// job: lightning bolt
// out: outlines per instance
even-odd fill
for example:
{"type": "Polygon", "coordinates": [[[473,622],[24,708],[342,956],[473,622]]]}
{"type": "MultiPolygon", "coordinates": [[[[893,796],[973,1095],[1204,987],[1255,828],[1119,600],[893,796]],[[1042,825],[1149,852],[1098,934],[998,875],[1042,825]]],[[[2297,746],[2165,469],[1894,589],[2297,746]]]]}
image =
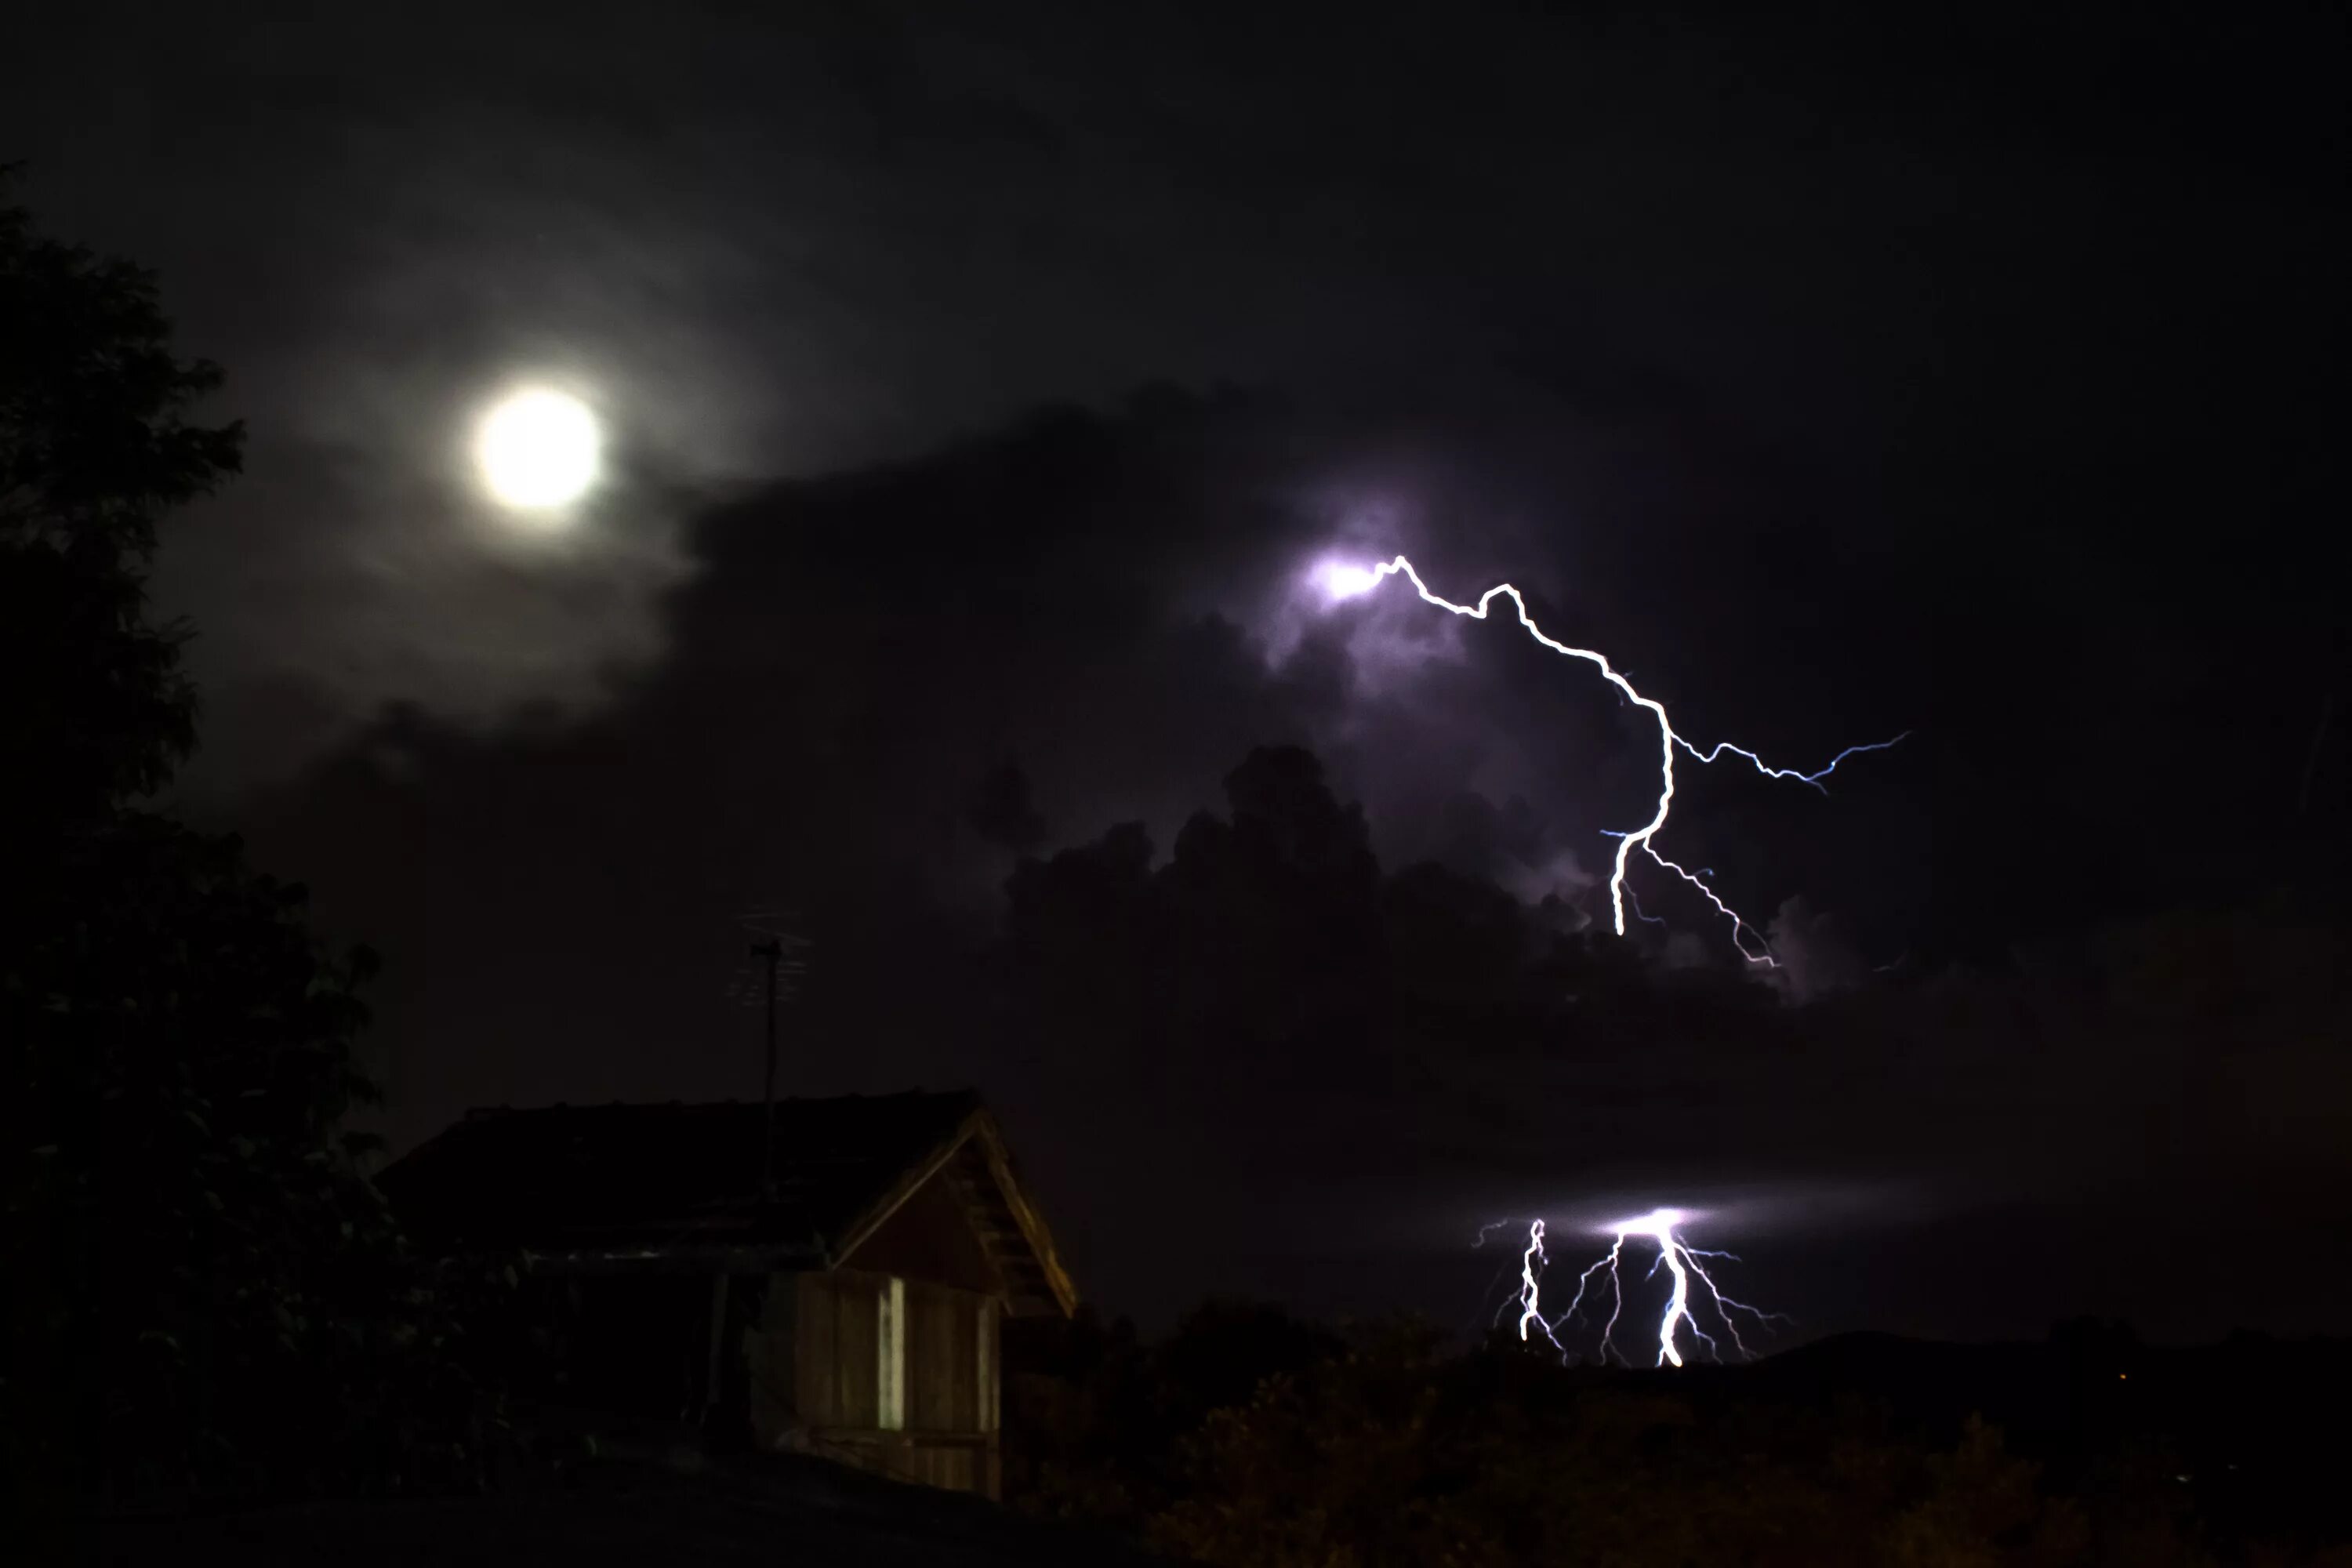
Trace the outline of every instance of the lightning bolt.
{"type": "Polygon", "coordinates": [[[1627,1240],[1637,1237],[1653,1241],[1659,1250],[1646,1278],[1664,1268],[1673,1285],[1658,1328],[1656,1366],[1682,1367],[1685,1363],[1678,1341],[1685,1332],[1713,1359],[1721,1360],[1720,1345],[1691,1309],[1694,1279],[1713,1317],[1742,1359],[1753,1358],[1733,1312],[1746,1313],[1759,1328],[1790,1321],[1785,1314],[1768,1312],[1723,1294],[1701,1258],[1738,1261],[1734,1254],[1691,1247],[1678,1234],[1687,1215],[1679,1209],[1663,1208],[1612,1226],[1612,1240],[1606,1253],[1580,1273],[1570,1304],[1556,1318],[1546,1319],[1540,1301],[1541,1265],[1549,1261],[1544,1247],[1545,1221],[1533,1220],[1520,1279],[1518,1333],[1524,1343],[1536,1329],[1566,1355],[1557,1331],[1585,1311],[1588,1294],[1596,1306],[1604,1289],[1611,1307],[1601,1330],[1600,1356],[1604,1364],[1612,1355],[1622,1363],[1633,1364],[1613,1341],[1627,1302],[1621,1272],[1627,1240]]]}
{"type": "Polygon", "coordinates": [[[1527,1341],[1530,1323],[1544,1327],[1548,1338],[1551,1331],[1541,1316],[1538,1263],[1548,1261],[1543,1248],[1544,1221],[1538,1219],[1532,1223],[1528,1244],[1522,1259],[1519,1332],[1522,1342],[1527,1341]]]}
{"type": "Polygon", "coordinates": [[[1391,575],[1404,577],[1423,602],[1465,618],[1486,621],[1494,600],[1507,597],[1516,610],[1517,621],[1534,641],[1559,655],[1589,662],[1629,700],[1654,717],[1660,736],[1660,792],[1654,817],[1638,830],[1609,834],[1618,841],[1610,884],[1614,931],[1625,934],[1629,894],[1626,883],[1629,859],[1636,848],[1694,888],[1733,925],[1733,942],[1748,963],[1777,967],[1777,962],[1760,935],[1700,877],[1660,854],[1653,842],[1668,820],[1675,791],[1675,763],[1678,748],[1701,763],[1712,763],[1727,752],[1748,761],[1763,776],[1802,783],[1827,793],[1824,782],[1849,757],[1895,747],[1909,735],[1908,730],[1888,741],[1850,747],[1813,772],[1770,766],[1753,752],[1726,742],[1703,751],[1675,731],[1664,704],[1643,695],[1600,652],[1569,645],[1548,635],[1534,620],[1519,590],[1507,583],[1487,589],[1474,605],[1458,604],[1433,593],[1406,557],[1402,554],[1370,568],[1334,564],[1324,571],[1324,584],[1335,599],[1367,595],[1391,575]]]}
{"type": "MultiPolygon", "coordinates": [[[[1552,653],[1591,663],[1628,700],[1651,714],[1659,728],[1660,791],[1653,817],[1638,830],[1607,833],[1618,841],[1610,883],[1614,931],[1624,935],[1629,903],[1636,919],[1664,923],[1643,912],[1626,879],[1634,849],[1694,889],[1732,925],[1734,944],[1748,963],[1778,966],[1768,945],[1711,885],[1712,868],[1695,872],[1660,854],[1654,841],[1668,821],[1675,792],[1676,751],[1708,765],[1729,754],[1746,760],[1764,777],[1801,783],[1827,794],[1826,780],[1851,757],[1891,749],[1911,735],[1907,730],[1886,741],[1848,747],[1812,772],[1774,766],[1748,749],[1724,741],[1703,750],[1675,731],[1664,704],[1643,695],[1602,653],[1560,642],[1538,626],[1517,586],[1506,583],[1488,589],[1471,605],[1435,595],[1402,553],[1371,568],[1337,563],[1324,568],[1324,583],[1334,600],[1368,595],[1391,575],[1405,578],[1423,602],[1464,618],[1486,621],[1496,598],[1508,598],[1527,635],[1552,653]]],[[[1600,1327],[1600,1358],[1632,1364],[1614,1339],[1628,1303],[1622,1271],[1629,1239],[1646,1239],[1657,1247],[1647,1279],[1665,1269],[1672,1285],[1657,1332],[1656,1367],[1685,1366],[1683,1339],[1719,1362],[1722,1349],[1694,1307],[1694,1293],[1742,1359],[1752,1357],[1736,1313],[1762,1329],[1789,1320],[1725,1295],[1704,1260],[1738,1262],[1736,1255],[1691,1247],[1678,1233],[1687,1215],[1680,1209],[1661,1208],[1606,1227],[1612,1238],[1607,1251],[1580,1273],[1570,1304],[1556,1317],[1546,1317],[1540,1289],[1549,1259],[1544,1220],[1533,1219],[1519,1262],[1517,1333],[1524,1343],[1538,1331],[1566,1357],[1558,1331],[1609,1298],[1608,1316],[1600,1327]]],[[[1505,1223],[1481,1226],[1475,1247],[1505,1223]]]]}

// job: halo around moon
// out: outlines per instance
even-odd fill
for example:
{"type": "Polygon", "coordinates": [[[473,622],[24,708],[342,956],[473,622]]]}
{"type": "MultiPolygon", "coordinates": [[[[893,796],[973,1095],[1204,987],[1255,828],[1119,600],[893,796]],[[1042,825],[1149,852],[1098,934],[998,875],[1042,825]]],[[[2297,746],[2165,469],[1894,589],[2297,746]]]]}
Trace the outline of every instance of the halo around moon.
{"type": "Polygon", "coordinates": [[[549,511],[578,500],[595,480],[599,469],[601,439],[594,415],[580,400],[551,390],[535,389],[515,393],[494,405],[479,423],[475,455],[488,490],[500,504],[522,511],[549,511]]]}

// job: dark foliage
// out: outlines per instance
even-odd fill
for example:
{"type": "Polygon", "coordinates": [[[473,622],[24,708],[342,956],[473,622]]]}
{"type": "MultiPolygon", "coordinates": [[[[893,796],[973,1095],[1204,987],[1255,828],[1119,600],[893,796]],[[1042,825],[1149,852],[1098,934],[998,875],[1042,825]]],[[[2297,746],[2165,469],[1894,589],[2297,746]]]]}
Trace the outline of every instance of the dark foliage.
{"type": "Polygon", "coordinates": [[[1556,1563],[1602,1564],[2138,1565],[2342,1563],[2341,1531],[2324,1507],[2231,1508],[2235,1472],[2205,1477],[2189,1450],[2238,1445],[2256,1469],[2287,1459],[2287,1449],[2262,1444],[2263,1413],[2207,1399],[2187,1380],[2168,1403],[2137,1405],[2127,1418],[2084,1389],[2110,1383],[2120,1341],[2111,1326],[2065,1325],[2046,1346],[1977,1347],[1840,1345],[1748,1368],[1679,1375],[1560,1367],[1511,1342],[1449,1353],[1433,1332],[1406,1321],[1326,1331],[1265,1310],[1221,1306],[1197,1312],[1158,1344],[1087,1322],[1024,1352],[1027,1370],[1014,1384],[1015,1495],[1029,1510],[1117,1522],[1204,1562],[1255,1568],[1556,1563]]]}
{"type": "Polygon", "coordinates": [[[1340,1349],[1339,1336],[1266,1304],[1211,1300],[1192,1310],[1167,1341],[1147,1346],[1125,1320],[1107,1325],[1087,1307],[1072,1321],[1009,1324],[1007,1490],[1034,1510],[1139,1528],[1183,1491],[1181,1443],[1216,1411],[1246,1403],[1266,1379],[1301,1372],[1340,1349]]]}
{"type": "Polygon", "coordinates": [[[5,680],[11,752],[39,765],[9,769],[8,801],[21,828],[80,822],[160,785],[194,744],[194,696],[177,670],[178,628],[154,626],[145,618],[142,577],[160,513],[210,491],[239,468],[242,426],[190,425],[184,416],[222,382],[218,366],[175,358],[152,275],[132,265],[38,237],[22,209],[0,208],[0,679],[5,680]]]}
{"type": "Polygon", "coordinates": [[[194,832],[142,806],[194,742],[194,700],[177,664],[181,632],[148,617],[143,584],[160,516],[236,471],[239,427],[190,425],[186,411],[220,383],[215,367],[174,358],[152,276],[43,237],[14,209],[0,211],[0,716],[12,760],[0,805],[0,1080],[9,1338],[0,1384],[9,1475],[19,1501],[49,1519],[98,1495],[263,1494],[413,1484],[464,1475],[477,1455],[476,1408],[446,1308],[461,1287],[411,1258],[359,1164],[367,1146],[345,1123],[373,1094],[353,1054],[370,954],[326,955],[304,926],[302,891],[247,868],[236,840],[194,832]]]}

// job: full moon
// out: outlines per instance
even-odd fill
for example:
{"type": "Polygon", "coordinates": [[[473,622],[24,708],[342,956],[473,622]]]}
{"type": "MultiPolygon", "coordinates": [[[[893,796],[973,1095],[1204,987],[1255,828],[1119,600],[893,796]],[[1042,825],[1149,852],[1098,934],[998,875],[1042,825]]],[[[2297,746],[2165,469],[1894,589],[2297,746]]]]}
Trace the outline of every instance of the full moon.
{"type": "Polygon", "coordinates": [[[519,510],[541,510],[564,506],[583,494],[597,476],[600,437],[593,414],[579,400],[553,391],[533,390],[515,394],[494,406],[480,424],[476,454],[488,491],[501,503],[519,510]]]}

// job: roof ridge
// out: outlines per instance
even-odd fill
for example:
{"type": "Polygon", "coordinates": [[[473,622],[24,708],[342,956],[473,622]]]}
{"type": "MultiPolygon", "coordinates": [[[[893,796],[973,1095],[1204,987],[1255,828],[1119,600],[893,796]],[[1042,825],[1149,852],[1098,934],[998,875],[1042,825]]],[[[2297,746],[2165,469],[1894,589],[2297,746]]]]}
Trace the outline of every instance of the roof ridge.
{"type": "MultiPolygon", "coordinates": [[[[461,1113],[460,1121],[490,1120],[506,1116],[537,1115],[558,1111],[590,1112],[614,1110],[698,1110],[725,1109],[760,1109],[766,1101],[732,1097],[719,1100],[621,1100],[577,1103],[562,1100],[535,1105],[502,1104],[469,1107],[461,1113]]],[[[929,1100],[942,1101],[959,1100],[985,1104],[984,1098],[975,1087],[936,1089],[918,1088],[871,1094],[860,1092],[835,1095],[782,1095],[773,1102],[778,1106],[815,1106],[929,1100]]]]}

